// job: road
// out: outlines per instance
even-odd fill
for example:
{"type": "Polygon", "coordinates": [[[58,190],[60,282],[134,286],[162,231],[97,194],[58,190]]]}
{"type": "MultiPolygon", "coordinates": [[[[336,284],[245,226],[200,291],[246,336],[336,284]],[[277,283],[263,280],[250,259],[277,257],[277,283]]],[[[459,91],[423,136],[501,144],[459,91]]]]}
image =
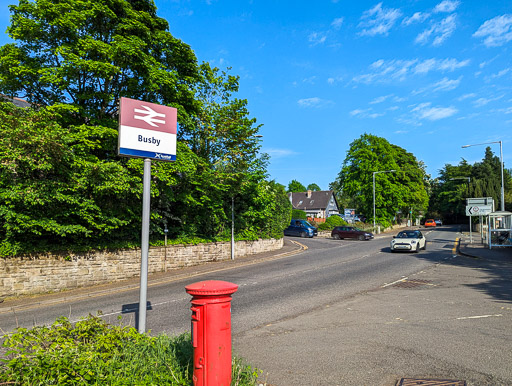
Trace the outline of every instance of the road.
{"type": "MultiPolygon", "coordinates": [[[[336,301],[399,279],[432,263],[432,253],[421,252],[422,259],[414,255],[389,253],[389,241],[392,236],[388,235],[368,242],[316,238],[312,239],[292,238],[308,246],[306,251],[290,257],[254,265],[221,271],[196,277],[170,281],[163,284],[149,287],[148,294],[150,308],[147,312],[147,329],[154,333],[178,334],[190,330],[190,297],[183,288],[188,284],[204,280],[223,280],[239,284],[239,289],[233,298],[233,334],[255,327],[309,312],[321,305],[336,301]]],[[[65,316],[75,321],[90,314],[102,313],[104,318],[114,323],[121,315],[126,324],[135,325],[137,320],[139,289],[117,293],[74,301],[72,298],[50,306],[36,305],[27,309],[19,309],[14,313],[4,309],[0,314],[0,328],[7,333],[18,326],[23,327],[50,324],[59,316],[65,316]]]]}
{"type": "MultiPolygon", "coordinates": [[[[435,230],[424,230],[428,241],[427,250],[419,253],[390,253],[389,246],[391,235],[382,235],[371,241],[363,241],[320,239],[294,239],[307,245],[308,250],[292,256],[188,278],[168,281],[148,288],[148,301],[152,304],[147,313],[147,328],[154,334],[176,334],[190,330],[190,297],[184,290],[185,285],[202,280],[226,280],[240,285],[232,304],[233,350],[253,365],[264,370],[269,382],[279,386],[301,384],[330,385],[393,384],[402,376],[445,377],[470,380],[475,384],[512,384],[512,342],[510,330],[510,303],[488,304],[494,301],[477,292],[467,293],[468,286],[456,289],[453,273],[444,270],[456,270],[456,279],[462,281],[477,271],[458,263],[464,258],[455,256],[454,248],[457,230],[448,226],[435,230]],[[474,314],[503,316],[467,322],[464,326],[453,314],[454,310],[462,317],[470,318],[474,314]],[[421,278],[419,283],[437,283],[403,291],[398,285],[412,282],[411,278],[421,278]],[[495,324],[494,329],[488,326],[472,329],[478,322],[495,324]],[[481,309],[470,312],[478,304],[481,309]],[[466,296],[472,297],[466,300],[458,299],[466,296]],[[485,354],[485,359],[474,351],[485,354]],[[499,306],[509,310],[499,311],[499,306]]],[[[74,320],[101,310],[105,319],[114,324],[121,315],[125,324],[135,325],[139,290],[124,290],[116,294],[20,309],[15,314],[8,311],[0,312],[0,328],[7,333],[18,325],[28,327],[37,324],[49,324],[62,314],[74,320]]]]}

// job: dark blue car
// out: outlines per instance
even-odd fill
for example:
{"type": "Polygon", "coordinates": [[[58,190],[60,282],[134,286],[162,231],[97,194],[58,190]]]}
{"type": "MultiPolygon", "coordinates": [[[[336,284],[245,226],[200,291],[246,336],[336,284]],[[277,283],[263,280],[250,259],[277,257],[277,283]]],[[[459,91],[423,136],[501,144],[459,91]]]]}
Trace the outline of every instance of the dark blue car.
{"type": "Polygon", "coordinates": [[[284,236],[292,236],[309,237],[311,238],[317,235],[318,233],[317,229],[306,220],[298,219],[292,219],[291,224],[284,231],[284,236]]]}

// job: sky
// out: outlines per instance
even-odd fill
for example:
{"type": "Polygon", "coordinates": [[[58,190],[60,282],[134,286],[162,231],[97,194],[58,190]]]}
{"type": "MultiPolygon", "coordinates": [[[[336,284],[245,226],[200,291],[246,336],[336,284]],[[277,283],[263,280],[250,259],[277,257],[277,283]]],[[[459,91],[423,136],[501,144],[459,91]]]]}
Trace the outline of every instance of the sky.
{"type": "MultiPolygon", "coordinates": [[[[314,182],[326,191],[340,171],[351,143],[365,133],[381,137],[413,154],[426,165],[427,172],[434,179],[445,164],[457,165],[463,158],[472,164],[481,160],[488,145],[498,157],[501,149],[498,143],[462,148],[463,145],[502,141],[505,168],[512,168],[512,0],[375,1],[315,0],[155,0],[158,15],[166,19],[173,35],[191,46],[199,62],[207,62],[240,77],[239,98],[247,100],[250,114],[262,126],[260,130],[262,150],[270,155],[269,177],[286,186],[294,179],[306,186],[314,182]]],[[[16,0],[0,0],[0,31],[5,31],[9,23],[8,4],[17,4],[16,0]]],[[[6,33],[0,35],[0,45],[10,41],[6,33]]]]}

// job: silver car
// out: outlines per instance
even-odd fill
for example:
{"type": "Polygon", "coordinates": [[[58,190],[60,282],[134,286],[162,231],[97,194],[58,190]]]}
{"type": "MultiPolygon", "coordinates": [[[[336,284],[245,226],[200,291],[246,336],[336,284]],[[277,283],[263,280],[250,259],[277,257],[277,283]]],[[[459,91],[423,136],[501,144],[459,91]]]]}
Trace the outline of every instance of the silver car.
{"type": "Polygon", "coordinates": [[[395,237],[394,235],[390,245],[391,252],[402,251],[411,251],[416,253],[420,251],[420,249],[426,249],[427,241],[423,234],[418,230],[406,230],[398,233],[395,237]]]}

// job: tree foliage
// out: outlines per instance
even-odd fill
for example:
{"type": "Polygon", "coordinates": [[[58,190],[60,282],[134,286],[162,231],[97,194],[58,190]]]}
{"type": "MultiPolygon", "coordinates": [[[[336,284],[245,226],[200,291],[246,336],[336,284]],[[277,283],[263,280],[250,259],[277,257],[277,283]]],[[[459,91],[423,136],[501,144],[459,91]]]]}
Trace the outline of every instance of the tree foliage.
{"type": "MultiPolygon", "coordinates": [[[[483,160],[472,165],[463,159],[456,165],[447,164],[440,170],[439,177],[433,181],[432,188],[431,199],[429,210],[432,216],[441,217],[450,222],[465,222],[467,218],[465,214],[466,198],[472,198],[493,197],[495,204],[495,209],[498,210],[501,206],[501,163],[499,157],[495,156],[490,147],[486,147],[483,160]]],[[[510,170],[504,169],[505,210],[512,210],[512,196],[511,192],[512,184],[512,179],[510,170]]]]}
{"type": "Polygon", "coordinates": [[[365,134],[352,142],[337,178],[331,185],[338,195],[340,202],[350,201],[360,213],[365,213],[369,218],[373,213],[373,179],[375,175],[375,197],[376,217],[378,221],[392,221],[398,213],[407,214],[411,211],[416,215],[426,210],[428,203],[428,197],[426,187],[427,178],[424,165],[416,159],[414,155],[395,145],[390,144],[386,139],[369,134],[365,134]],[[388,172],[392,170],[396,172],[388,172]]]}
{"type": "Polygon", "coordinates": [[[16,42],[0,47],[0,92],[8,95],[26,97],[34,109],[17,109],[8,103],[0,103],[0,196],[0,235],[3,239],[0,254],[4,256],[23,251],[76,247],[116,246],[139,242],[141,209],[143,160],[117,157],[117,106],[120,96],[173,106],[178,109],[178,130],[177,159],[176,163],[156,162],[152,165],[151,196],[151,232],[154,238],[167,226],[171,237],[200,237],[216,239],[228,236],[231,223],[231,199],[235,204],[236,229],[239,238],[280,237],[288,222],[291,209],[282,186],[266,180],[267,155],[260,153],[257,121],[250,117],[246,100],[236,99],[239,78],[205,63],[198,65],[191,47],[170,35],[167,21],[158,17],[153,0],[20,0],[19,5],[11,5],[12,23],[7,31],[16,42]]]}
{"type": "Polygon", "coordinates": [[[304,192],[307,190],[305,186],[301,183],[298,181],[294,179],[288,185],[287,191],[288,193],[293,192],[293,193],[298,192],[304,192]]]}
{"type": "Polygon", "coordinates": [[[307,186],[307,190],[316,191],[321,191],[321,189],[316,183],[312,183],[307,186]]]}
{"type": "Polygon", "coordinates": [[[180,107],[181,114],[195,110],[194,85],[198,77],[196,58],[190,47],[168,33],[168,22],[156,15],[156,8],[152,0],[35,0],[20,0],[18,5],[9,5],[12,15],[8,33],[16,41],[0,48],[0,91],[5,94],[24,98],[38,106],[50,106],[57,103],[66,102],[76,106],[74,117],[81,123],[101,123],[117,114],[119,98],[125,97],[180,107]]]}

